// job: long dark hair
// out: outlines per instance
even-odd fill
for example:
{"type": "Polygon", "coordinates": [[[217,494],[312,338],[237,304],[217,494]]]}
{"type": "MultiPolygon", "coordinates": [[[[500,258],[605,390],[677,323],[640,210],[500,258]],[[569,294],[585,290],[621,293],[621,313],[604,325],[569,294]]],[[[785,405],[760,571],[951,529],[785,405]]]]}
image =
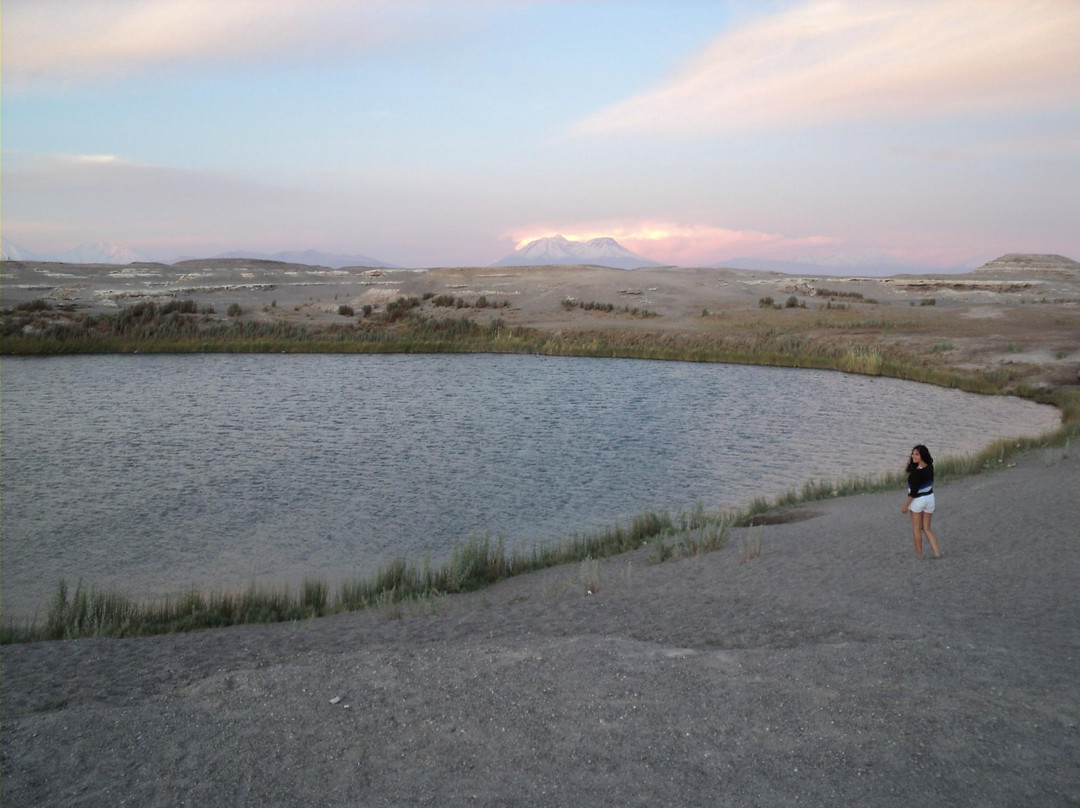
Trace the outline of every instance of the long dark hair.
{"type": "MultiPolygon", "coordinates": [[[[930,452],[925,445],[920,444],[913,447],[912,451],[918,451],[922,460],[928,466],[933,466],[933,460],[930,452]]],[[[909,459],[905,472],[910,473],[916,470],[918,466],[910,457],[910,452],[909,455],[909,459]]]]}

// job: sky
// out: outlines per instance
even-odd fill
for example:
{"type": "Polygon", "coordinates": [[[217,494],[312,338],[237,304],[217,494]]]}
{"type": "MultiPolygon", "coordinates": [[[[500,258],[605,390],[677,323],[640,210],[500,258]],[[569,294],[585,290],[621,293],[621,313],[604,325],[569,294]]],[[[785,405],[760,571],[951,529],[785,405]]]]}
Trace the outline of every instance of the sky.
{"type": "Polygon", "coordinates": [[[557,234],[576,240],[608,235],[647,258],[667,264],[707,266],[742,257],[821,263],[842,268],[891,263],[943,269],[975,266],[1010,251],[1080,256],[1080,0],[909,0],[586,2],[575,0],[488,0],[3,0],[0,17],[0,233],[33,253],[57,254],[87,242],[119,243],[163,262],[236,250],[358,253],[403,267],[488,265],[535,238],[557,234]]]}

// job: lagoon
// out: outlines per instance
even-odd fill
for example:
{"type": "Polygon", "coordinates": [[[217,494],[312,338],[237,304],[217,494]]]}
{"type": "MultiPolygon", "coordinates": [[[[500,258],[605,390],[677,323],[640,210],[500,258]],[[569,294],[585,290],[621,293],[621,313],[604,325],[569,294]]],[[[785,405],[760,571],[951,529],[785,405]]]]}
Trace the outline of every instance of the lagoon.
{"type": "MultiPolygon", "coordinates": [[[[242,588],[252,581],[297,583],[308,574],[335,582],[369,574],[392,557],[444,559],[455,543],[476,535],[502,536],[511,548],[626,521],[648,509],[739,506],[798,487],[808,479],[868,475],[901,468],[913,443],[926,443],[937,457],[977,451],[997,438],[1037,434],[1058,426],[1057,410],[1017,399],[982,396],[902,381],[821,371],[695,363],[505,355],[195,355],[4,358],[2,369],[0,436],[3,613],[10,620],[41,613],[59,578],[118,589],[137,598],[154,598],[196,585],[202,590],[242,588]]],[[[908,527],[899,519],[882,533],[905,541],[908,527]]]]}

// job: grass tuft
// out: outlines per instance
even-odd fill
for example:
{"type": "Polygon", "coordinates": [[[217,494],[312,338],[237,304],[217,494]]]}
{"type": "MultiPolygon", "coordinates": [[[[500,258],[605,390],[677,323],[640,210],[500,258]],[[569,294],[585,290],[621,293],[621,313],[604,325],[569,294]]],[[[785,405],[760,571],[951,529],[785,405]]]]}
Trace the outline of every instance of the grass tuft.
{"type": "Polygon", "coordinates": [[[740,540],[739,559],[740,565],[752,560],[760,557],[762,552],[762,538],[760,526],[751,526],[747,532],[740,540]]]}

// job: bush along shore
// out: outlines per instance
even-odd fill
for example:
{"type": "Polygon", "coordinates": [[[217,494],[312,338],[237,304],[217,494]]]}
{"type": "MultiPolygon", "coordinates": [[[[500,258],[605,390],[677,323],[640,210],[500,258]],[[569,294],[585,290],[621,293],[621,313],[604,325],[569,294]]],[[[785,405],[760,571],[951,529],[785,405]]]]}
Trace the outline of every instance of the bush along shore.
{"type": "Polygon", "coordinates": [[[401,298],[385,306],[383,311],[341,324],[312,326],[283,322],[266,322],[217,318],[210,306],[199,310],[194,301],[142,302],[114,313],[97,315],[56,310],[45,301],[35,301],[0,313],[0,355],[30,355],[133,353],[419,353],[478,352],[710,362],[821,369],[898,378],[983,394],[1011,394],[1060,407],[1064,423],[1080,423],[1080,392],[1025,384],[1005,370],[977,373],[929,365],[922,356],[860,343],[856,336],[812,336],[773,326],[746,332],[677,333],[662,331],[549,331],[508,325],[498,316],[481,323],[469,316],[434,316],[423,311],[421,298],[401,298]]]}
{"type": "MultiPolygon", "coordinates": [[[[814,501],[858,494],[903,490],[906,475],[898,471],[877,476],[830,480],[812,480],[773,499],[758,498],[741,510],[708,511],[699,503],[690,513],[647,512],[636,517],[627,526],[619,525],[591,533],[571,535],[559,542],[508,552],[502,539],[473,538],[454,547],[449,561],[437,568],[428,561],[418,564],[399,558],[384,565],[371,577],[342,583],[333,595],[325,580],[306,578],[297,589],[253,585],[238,593],[202,593],[194,589],[150,603],[140,603],[120,592],[77,583],[72,592],[65,581],[59,581],[43,622],[5,623],[0,631],[0,643],[99,637],[136,637],[241,624],[292,621],[375,607],[386,609],[388,617],[400,616],[402,603],[431,603],[445,595],[475,591],[503,579],[554,566],[579,562],[583,563],[583,588],[587,588],[587,566],[599,559],[649,546],[649,561],[660,563],[725,548],[733,528],[750,527],[739,553],[742,562],[762,555],[761,536],[753,531],[763,514],[814,501]]],[[[936,482],[1002,469],[1016,454],[1037,449],[1056,449],[1068,453],[1080,429],[1063,427],[1039,438],[999,440],[976,454],[940,459],[935,463],[936,482]]]]}

